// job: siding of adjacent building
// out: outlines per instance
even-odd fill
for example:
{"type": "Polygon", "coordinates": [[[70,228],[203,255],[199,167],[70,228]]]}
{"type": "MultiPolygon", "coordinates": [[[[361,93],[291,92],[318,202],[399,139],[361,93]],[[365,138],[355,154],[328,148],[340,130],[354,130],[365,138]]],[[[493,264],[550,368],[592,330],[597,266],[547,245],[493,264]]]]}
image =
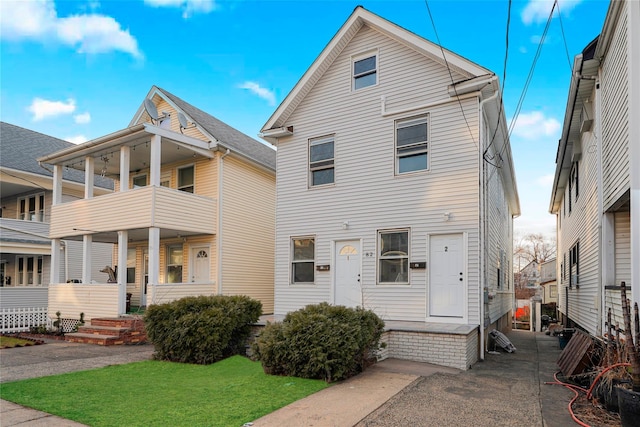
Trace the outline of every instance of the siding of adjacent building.
{"type": "MultiPolygon", "coordinates": [[[[423,321],[426,317],[427,270],[410,270],[410,285],[376,285],[377,230],[410,228],[410,261],[428,261],[427,244],[428,234],[466,233],[467,297],[468,323],[479,323],[478,204],[478,102],[476,98],[445,103],[436,107],[383,117],[380,108],[380,96],[387,95],[387,112],[449,98],[446,90],[451,81],[447,69],[409,48],[365,26],[353,38],[287,121],[294,126],[295,136],[280,140],[278,147],[276,258],[276,314],[283,314],[308,304],[332,300],[332,271],[316,272],[314,285],[290,285],[290,240],[292,236],[315,236],[315,264],[332,264],[332,241],[351,239],[361,240],[362,287],[364,306],[373,309],[385,319],[423,321]],[[394,175],[394,120],[429,113],[429,171],[398,176],[394,175]],[[308,139],[329,134],[335,135],[335,185],[308,189],[308,139]],[[353,92],[351,88],[351,56],[369,52],[378,48],[379,71],[378,85],[353,92]],[[442,215],[450,211],[451,221],[445,221],[442,215]],[[348,230],[341,229],[343,221],[349,221],[348,230]]],[[[454,79],[462,78],[454,73],[454,79]]]]}

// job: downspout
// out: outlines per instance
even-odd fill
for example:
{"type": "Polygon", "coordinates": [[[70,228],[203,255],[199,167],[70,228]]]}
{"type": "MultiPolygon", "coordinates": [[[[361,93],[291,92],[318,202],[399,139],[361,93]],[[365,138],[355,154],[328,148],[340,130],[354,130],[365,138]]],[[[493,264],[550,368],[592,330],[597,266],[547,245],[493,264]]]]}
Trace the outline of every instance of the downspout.
{"type": "Polygon", "coordinates": [[[480,337],[480,350],[479,357],[481,361],[484,361],[485,347],[485,332],[484,321],[485,315],[484,292],[484,286],[486,283],[485,252],[484,254],[485,236],[485,199],[486,195],[485,188],[485,169],[484,152],[485,148],[484,127],[484,118],[483,109],[486,102],[496,99],[500,92],[496,89],[495,93],[489,97],[480,101],[479,106],[479,173],[479,203],[480,201],[479,213],[480,233],[478,241],[480,262],[480,282],[478,288],[479,305],[480,317],[479,321],[480,337]]]}
{"type": "Polygon", "coordinates": [[[68,271],[69,267],[68,250],[68,248],[66,242],[62,240],[60,240],[61,248],[65,248],[63,249],[64,255],[64,259],[65,271],[64,276],[63,283],[66,283],[69,279],[69,275],[68,271]]]}
{"type": "Polygon", "coordinates": [[[608,235],[603,230],[603,219],[605,219],[603,189],[602,148],[601,102],[600,81],[596,78],[595,89],[595,109],[594,113],[595,125],[597,129],[595,133],[597,148],[596,154],[597,172],[597,185],[598,207],[597,216],[598,220],[597,225],[598,235],[600,239],[598,247],[597,289],[598,309],[598,322],[596,326],[596,334],[602,337],[604,322],[604,310],[605,300],[604,289],[608,278],[608,274],[603,274],[603,267],[609,264],[609,261],[603,262],[603,257],[608,253],[604,249],[607,244],[608,235]],[[602,278],[606,278],[604,283],[602,278]]]}
{"type": "Polygon", "coordinates": [[[222,296],[222,251],[223,231],[222,222],[223,212],[223,170],[224,158],[230,154],[231,150],[227,148],[226,152],[219,157],[218,178],[218,215],[217,238],[217,282],[218,294],[222,296]]]}

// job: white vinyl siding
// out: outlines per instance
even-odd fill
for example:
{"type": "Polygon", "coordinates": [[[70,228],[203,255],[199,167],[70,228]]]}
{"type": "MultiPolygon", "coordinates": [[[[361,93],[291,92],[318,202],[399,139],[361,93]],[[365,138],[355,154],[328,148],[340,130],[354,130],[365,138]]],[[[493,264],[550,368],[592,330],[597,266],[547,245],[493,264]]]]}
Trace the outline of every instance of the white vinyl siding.
{"type": "MultiPolygon", "coordinates": [[[[459,102],[452,101],[430,110],[430,173],[395,175],[395,120],[402,117],[381,117],[380,97],[386,94],[389,111],[424,104],[424,100],[450,100],[447,89],[451,82],[447,68],[368,27],[362,27],[288,119],[295,127],[295,136],[279,142],[278,153],[276,252],[276,314],[283,314],[310,304],[332,300],[333,271],[315,271],[315,285],[290,285],[290,236],[315,235],[315,263],[322,265],[331,265],[333,241],[351,239],[361,240],[361,270],[364,307],[373,309],[386,319],[425,321],[427,269],[411,269],[409,286],[377,286],[377,230],[410,229],[411,261],[427,262],[427,234],[432,233],[468,233],[467,259],[468,273],[468,322],[479,324],[478,297],[479,276],[478,251],[478,150],[478,100],[470,99],[460,101],[472,133],[467,129],[459,102]],[[336,167],[339,171],[329,198],[326,191],[307,191],[307,162],[308,138],[332,132],[339,143],[335,145],[336,167]],[[379,47],[378,85],[350,93],[352,57],[365,51],[372,45],[379,47]],[[448,222],[442,218],[446,210],[456,219],[448,222]],[[349,221],[348,229],[341,228],[344,221],[349,221]]],[[[454,72],[454,79],[463,78],[454,72]]]]}
{"type": "Polygon", "coordinates": [[[604,211],[609,208],[630,188],[629,137],[629,98],[628,43],[627,14],[622,12],[618,22],[608,51],[601,64],[602,126],[603,144],[602,148],[603,164],[603,181],[604,211]]]}

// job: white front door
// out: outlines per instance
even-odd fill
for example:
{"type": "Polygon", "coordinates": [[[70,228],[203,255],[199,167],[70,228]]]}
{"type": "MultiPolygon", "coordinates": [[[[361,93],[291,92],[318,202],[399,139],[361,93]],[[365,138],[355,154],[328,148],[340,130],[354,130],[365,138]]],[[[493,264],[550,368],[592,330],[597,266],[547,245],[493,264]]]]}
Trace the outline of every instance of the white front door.
{"type": "Polygon", "coordinates": [[[464,255],[462,234],[430,236],[429,253],[429,315],[433,317],[456,317],[460,318],[464,316],[464,296],[465,284],[463,256],[464,255]]]}
{"type": "Polygon", "coordinates": [[[210,251],[208,246],[204,247],[191,247],[191,282],[196,283],[206,283],[210,282],[210,251]]]}
{"type": "Polygon", "coordinates": [[[342,241],[336,242],[335,249],[335,286],[334,303],[337,305],[343,305],[349,307],[362,306],[361,277],[360,270],[361,266],[360,259],[360,243],[357,239],[352,241],[342,241]]]}

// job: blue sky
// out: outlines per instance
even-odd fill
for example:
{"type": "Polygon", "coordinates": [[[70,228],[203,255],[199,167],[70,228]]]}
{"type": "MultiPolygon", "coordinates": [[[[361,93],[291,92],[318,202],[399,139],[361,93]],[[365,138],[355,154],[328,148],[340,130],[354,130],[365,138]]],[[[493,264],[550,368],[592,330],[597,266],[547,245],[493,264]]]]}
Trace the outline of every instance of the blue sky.
{"type": "MultiPolygon", "coordinates": [[[[258,131],[355,8],[357,4],[433,42],[438,42],[424,0],[398,1],[334,1],[93,0],[0,0],[0,120],[74,142],[83,142],[126,127],[153,84],[163,88],[256,139],[258,131]]],[[[555,11],[511,139],[523,215],[515,221],[516,233],[522,235],[533,231],[553,235],[555,223],[548,210],[557,146],[563,121],[571,73],[569,61],[600,33],[609,2],[602,0],[560,0],[555,11]]],[[[460,1],[428,0],[441,45],[495,72],[503,81],[508,1],[460,1]]],[[[511,7],[508,57],[504,87],[505,111],[509,124],[513,118],[554,0],[513,1],[511,7]]]]}

